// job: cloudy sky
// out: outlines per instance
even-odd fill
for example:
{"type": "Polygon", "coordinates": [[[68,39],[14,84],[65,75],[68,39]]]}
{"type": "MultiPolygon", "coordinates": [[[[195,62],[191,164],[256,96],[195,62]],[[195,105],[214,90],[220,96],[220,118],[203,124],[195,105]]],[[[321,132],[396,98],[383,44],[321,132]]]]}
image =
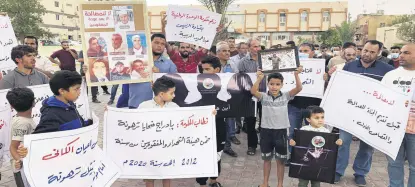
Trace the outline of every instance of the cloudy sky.
{"type": "MultiPolygon", "coordinates": [[[[386,14],[404,14],[415,13],[415,0],[349,0],[349,11],[352,15],[352,19],[355,19],[357,15],[363,13],[365,9],[367,13],[375,13],[378,8],[384,10],[386,14]]],[[[286,2],[337,2],[340,0],[258,0],[254,3],[272,3],[279,2],[277,3],[286,2]]],[[[171,0],[147,0],[148,5],[150,6],[163,5],[167,5],[173,1],[171,0]]],[[[178,4],[182,5],[189,4],[199,4],[197,0],[182,0],[178,1],[174,1],[174,4],[178,4]]],[[[251,0],[237,0],[235,4],[248,4],[254,2],[251,0]]]]}

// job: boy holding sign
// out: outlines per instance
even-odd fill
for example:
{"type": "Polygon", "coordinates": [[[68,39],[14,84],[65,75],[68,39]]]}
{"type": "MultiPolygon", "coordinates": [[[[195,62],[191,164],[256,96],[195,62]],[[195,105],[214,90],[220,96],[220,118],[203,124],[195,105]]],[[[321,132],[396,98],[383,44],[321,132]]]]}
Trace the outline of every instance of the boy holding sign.
{"type": "Polygon", "coordinates": [[[288,92],[282,92],[280,91],[283,85],[283,76],[279,73],[273,73],[268,76],[268,93],[263,93],[258,91],[259,85],[264,78],[264,74],[260,71],[257,72],[257,79],[251,90],[252,95],[259,99],[262,105],[262,118],[261,120],[262,124],[260,135],[261,139],[260,144],[262,154],[262,158],[264,161],[264,169],[263,167],[264,179],[263,184],[258,187],[268,187],[269,178],[271,167],[271,161],[274,155],[277,163],[277,169],[278,187],[282,187],[283,185],[285,162],[288,157],[288,132],[287,130],[290,126],[288,115],[288,102],[294,98],[302,89],[302,84],[298,74],[302,72],[302,65],[295,72],[296,87],[288,92]]]}

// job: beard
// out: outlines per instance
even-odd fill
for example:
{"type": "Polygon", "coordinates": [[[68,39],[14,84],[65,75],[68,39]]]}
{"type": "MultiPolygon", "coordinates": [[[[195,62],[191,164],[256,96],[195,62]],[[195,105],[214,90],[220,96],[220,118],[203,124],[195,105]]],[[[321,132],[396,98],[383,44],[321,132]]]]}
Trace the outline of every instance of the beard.
{"type": "Polygon", "coordinates": [[[189,57],[189,53],[187,52],[180,52],[181,57],[184,58],[188,58],[189,57]]]}
{"type": "Polygon", "coordinates": [[[160,52],[162,53],[153,51],[152,50],[153,56],[160,56],[164,53],[160,52]]]}

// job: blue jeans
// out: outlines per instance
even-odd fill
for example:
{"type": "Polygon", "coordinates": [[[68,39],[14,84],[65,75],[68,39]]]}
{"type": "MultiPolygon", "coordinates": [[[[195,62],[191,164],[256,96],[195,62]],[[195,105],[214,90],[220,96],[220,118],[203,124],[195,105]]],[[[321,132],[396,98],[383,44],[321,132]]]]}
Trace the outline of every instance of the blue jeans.
{"type": "Polygon", "coordinates": [[[303,117],[303,109],[298,108],[289,104],[288,105],[288,112],[290,125],[289,134],[289,139],[292,139],[293,137],[294,129],[299,129],[302,127],[302,123],[304,118],[303,117]]]}
{"type": "Polygon", "coordinates": [[[235,128],[236,122],[235,118],[226,118],[226,127],[227,125],[226,132],[226,137],[225,146],[224,150],[230,149],[231,147],[231,138],[234,137],[235,137],[235,130],[236,132],[235,128]]]}
{"type": "Polygon", "coordinates": [[[111,89],[111,95],[110,100],[112,100],[112,102],[115,98],[119,85],[113,85],[111,89]]]}
{"type": "MultiPolygon", "coordinates": [[[[361,176],[365,177],[369,172],[371,167],[372,161],[372,157],[374,150],[371,146],[362,141],[360,141],[360,145],[354,161],[353,168],[355,172],[354,176],[361,176]]],[[[352,140],[352,135],[346,131],[340,130],[340,139],[344,140],[343,141],[343,145],[339,146],[336,167],[336,174],[343,176],[348,164],[350,153],[350,147],[352,140]]]]}
{"type": "Polygon", "coordinates": [[[405,158],[407,158],[409,163],[409,170],[410,172],[407,187],[415,187],[415,134],[410,134],[406,133],[405,135],[397,156],[395,161],[394,161],[388,156],[387,155],[388,163],[388,170],[389,178],[390,182],[389,187],[403,187],[404,185],[404,170],[405,158]]]}

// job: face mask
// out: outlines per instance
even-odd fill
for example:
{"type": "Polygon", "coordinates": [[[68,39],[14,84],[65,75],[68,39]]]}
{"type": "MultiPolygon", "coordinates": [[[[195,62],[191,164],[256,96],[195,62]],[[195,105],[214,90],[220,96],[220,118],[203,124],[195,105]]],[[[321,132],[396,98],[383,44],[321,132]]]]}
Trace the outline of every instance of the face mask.
{"type": "Polygon", "coordinates": [[[339,56],[340,55],[340,51],[333,51],[333,53],[335,56],[339,56]]]}
{"type": "Polygon", "coordinates": [[[319,55],[320,53],[320,51],[319,50],[315,50],[315,54],[319,55]]]}
{"type": "Polygon", "coordinates": [[[303,53],[299,53],[299,59],[305,59],[309,58],[309,54],[303,53]]]}
{"type": "Polygon", "coordinates": [[[398,58],[399,57],[399,53],[391,53],[391,58],[394,59],[398,58]]]}

